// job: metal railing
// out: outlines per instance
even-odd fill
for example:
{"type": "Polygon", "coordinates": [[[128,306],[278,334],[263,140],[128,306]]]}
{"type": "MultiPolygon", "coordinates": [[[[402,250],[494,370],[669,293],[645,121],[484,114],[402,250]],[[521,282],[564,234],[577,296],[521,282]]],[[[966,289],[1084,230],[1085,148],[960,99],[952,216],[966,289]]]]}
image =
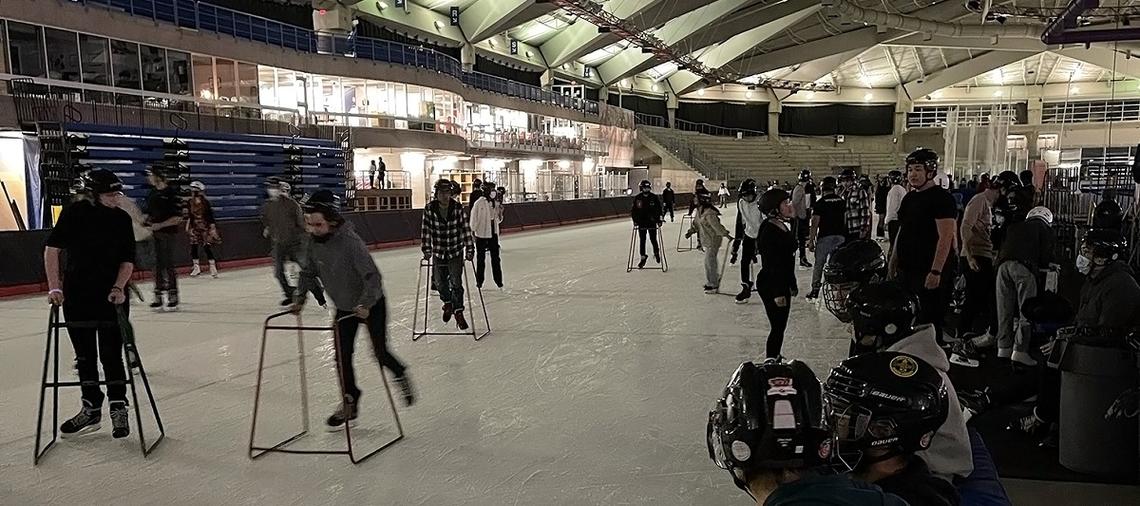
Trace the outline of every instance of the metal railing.
{"type": "Polygon", "coordinates": [[[686,140],[680,135],[675,135],[668,129],[639,129],[640,133],[646,135],[679,160],[706,177],[718,180],[730,180],[734,172],[720,166],[711,155],[686,140]]]}
{"type": "Polygon", "coordinates": [[[726,127],[704,123],[693,122],[681,119],[675,119],[674,124],[675,129],[700,133],[713,136],[744,137],[763,136],[767,135],[765,132],[754,130],[726,127]]]}
{"type": "Polygon", "coordinates": [[[71,0],[75,3],[102,6],[125,13],[200,31],[220,33],[239,38],[313,54],[330,54],[422,68],[446,74],[473,88],[581,111],[588,114],[597,115],[599,109],[597,101],[569,97],[535,86],[477,72],[464,72],[462,63],[454,57],[428,48],[391,41],[353,35],[321,32],[193,0],[71,0]]]}
{"type": "Polygon", "coordinates": [[[667,122],[665,117],[634,112],[635,125],[641,125],[657,127],[667,127],[667,122]]]}

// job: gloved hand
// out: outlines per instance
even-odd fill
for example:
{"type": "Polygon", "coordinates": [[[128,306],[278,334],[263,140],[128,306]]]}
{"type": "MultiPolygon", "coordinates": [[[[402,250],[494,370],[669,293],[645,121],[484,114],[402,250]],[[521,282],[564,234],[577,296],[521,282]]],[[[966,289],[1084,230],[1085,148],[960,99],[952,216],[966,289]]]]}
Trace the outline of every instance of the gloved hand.
{"type": "Polygon", "coordinates": [[[737,261],[738,257],[737,251],[733,250],[730,257],[730,264],[731,264],[735,265],[737,261]]]}
{"type": "Polygon", "coordinates": [[[799,287],[793,284],[790,288],[790,294],[793,298],[799,294],[798,288],[799,287]]]}

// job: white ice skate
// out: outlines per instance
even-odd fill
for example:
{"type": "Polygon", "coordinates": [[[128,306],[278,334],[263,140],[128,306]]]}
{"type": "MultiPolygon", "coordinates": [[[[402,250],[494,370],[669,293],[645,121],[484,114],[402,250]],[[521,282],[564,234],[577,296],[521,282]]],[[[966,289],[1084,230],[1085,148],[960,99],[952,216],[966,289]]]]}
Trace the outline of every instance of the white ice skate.
{"type": "Polygon", "coordinates": [[[192,269],[189,275],[192,277],[196,277],[200,275],[202,271],[201,270],[199,263],[196,259],[192,265],[192,269]]]}
{"type": "Polygon", "coordinates": [[[215,279],[219,277],[218,272],[217,266],[216,265],[216,261],[210,259],[209,264],[209,271],[211,276],[215,279]]]}

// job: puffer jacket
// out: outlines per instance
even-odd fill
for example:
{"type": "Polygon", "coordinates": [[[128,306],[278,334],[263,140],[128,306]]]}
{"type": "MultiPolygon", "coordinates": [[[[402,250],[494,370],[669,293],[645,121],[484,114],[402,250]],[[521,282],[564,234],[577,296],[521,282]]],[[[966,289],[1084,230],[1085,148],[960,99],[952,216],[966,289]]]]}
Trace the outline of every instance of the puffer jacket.
{"type": "Polygon", "coordinates": [[[1135,279],[1132,271],[1126,263],[1119,261],[1114,261],[1088,277],[1080,292],[1080,304],[1075,320],[1078,325],[1087,326],[1122,328],[1131,328],[1140,326],[1140,286],[1135,279]]]}
{"type": "Polygon", "coordinates": [[[692,225],[686,233],[686,237],[690,237],[693,233],[697,234],[703,247],[716,249],[721,247],[723,239],[730,236],[730,232],[724,227],[719,218],[721,214],[714,205],[700,209],[697,215],[692,221],[692,225]]]}

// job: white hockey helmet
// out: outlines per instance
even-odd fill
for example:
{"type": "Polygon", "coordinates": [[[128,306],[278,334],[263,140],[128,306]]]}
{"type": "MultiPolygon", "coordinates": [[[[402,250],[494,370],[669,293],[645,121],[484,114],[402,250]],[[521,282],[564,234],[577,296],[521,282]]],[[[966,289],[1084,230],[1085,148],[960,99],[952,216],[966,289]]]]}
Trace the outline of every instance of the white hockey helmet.
{"type": "Polygon", "coordinates": [[[1051,225],[1053,221],[1053,213],[1047,208],[1043,206],[1036,206],[1027,213],[1026,219],[1040,218],[1046,222],[1046,223],[1051,225]]]}
{"type": "Polygon", "coordinates": [[[205,184],[200,181],[194,181],[189,184],[190,189],[202,192],[205,191],[206,187],[205,184]]]}

